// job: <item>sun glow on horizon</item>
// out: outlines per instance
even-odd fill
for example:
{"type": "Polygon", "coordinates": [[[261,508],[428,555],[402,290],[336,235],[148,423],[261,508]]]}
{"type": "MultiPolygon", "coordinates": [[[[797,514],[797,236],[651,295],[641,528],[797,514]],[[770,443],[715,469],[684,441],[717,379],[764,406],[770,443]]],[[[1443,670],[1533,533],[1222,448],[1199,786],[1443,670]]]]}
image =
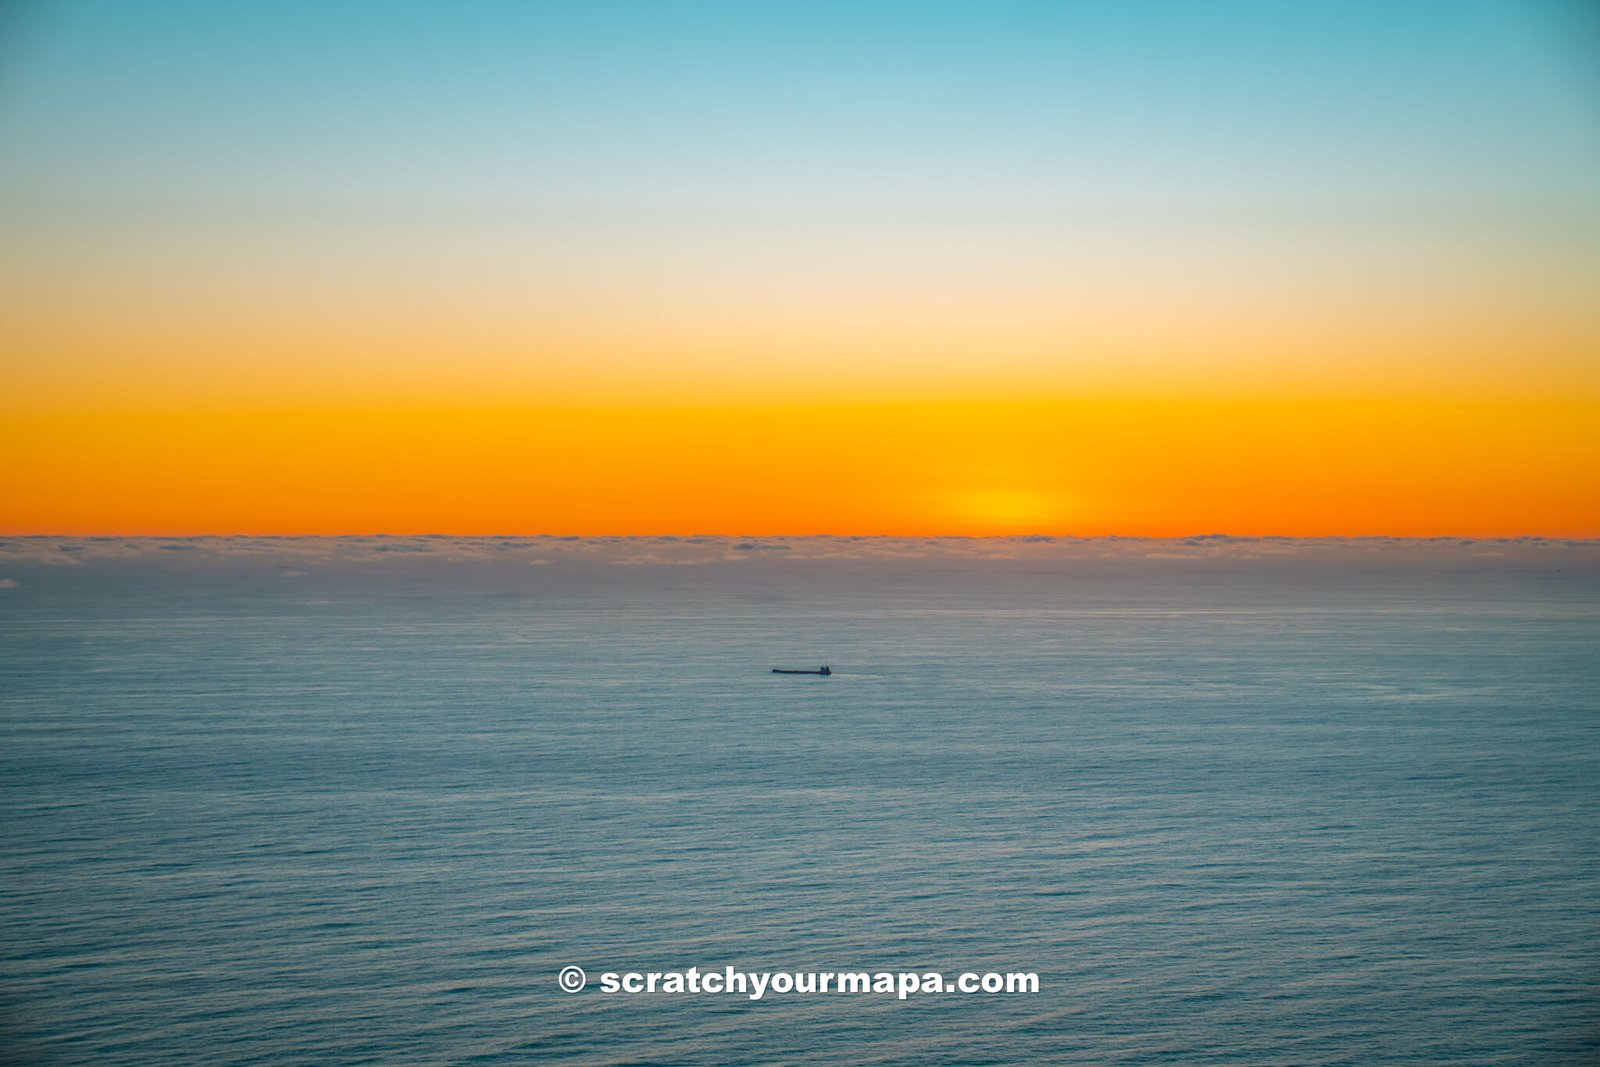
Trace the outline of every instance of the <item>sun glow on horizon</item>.
{"type": "Polygon", "coordinates": [[[1599,536],[1600,400],[1424,400],[1085,400],[1072,402],[571,408],[451,408],[192,411],[22,414],[0,422],[0,446],[13,461],[0,468],[4,533],[874,534],[1108,534],[1171,536],[1208,532],[1297,535],[1599,536]]]}

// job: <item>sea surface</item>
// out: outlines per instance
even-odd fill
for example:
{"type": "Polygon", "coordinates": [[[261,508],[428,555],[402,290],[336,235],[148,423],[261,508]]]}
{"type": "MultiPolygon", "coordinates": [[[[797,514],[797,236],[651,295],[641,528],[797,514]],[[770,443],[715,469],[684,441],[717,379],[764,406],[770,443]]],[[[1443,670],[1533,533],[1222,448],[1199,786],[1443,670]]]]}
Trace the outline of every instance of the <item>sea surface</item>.
{"type": "Polygon", "coordinates": [[[47,1064],[1576,1064],[1600,1060],[1600,549],[1593,544],[1173,543],[946,543],[363,540],[342,542],[15,541],[0,550],[0,1061],[47,1064]],[[688,969],[1037,972],[1036,995],[604,994],[600,973],[688,969]],[[555,976],[570,964],[589,972],[587,989],[563,993],[555,976]],[[825,664],[832,678],[774,676],[769,668],[825,664]]]}

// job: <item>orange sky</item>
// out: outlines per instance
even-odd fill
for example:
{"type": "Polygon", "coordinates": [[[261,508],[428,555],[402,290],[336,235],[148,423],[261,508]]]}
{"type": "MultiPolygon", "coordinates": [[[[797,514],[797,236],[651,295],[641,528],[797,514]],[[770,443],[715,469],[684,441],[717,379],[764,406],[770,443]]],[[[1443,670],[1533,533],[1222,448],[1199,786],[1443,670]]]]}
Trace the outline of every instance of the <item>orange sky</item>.
{"type": "Polygon", "coordinates": [[[1233,400],[1151,399],[769,407],[729,406],[495,407],[32,413],[5,419],[3,447],[10,460],[0,471],[6,533],[710,533],[1071,534],[1508,535],[1593,536],[1600,533],[1600,436],[1593,433],[1600,407],[1588,400],[1412,399],[1233,400]]]}

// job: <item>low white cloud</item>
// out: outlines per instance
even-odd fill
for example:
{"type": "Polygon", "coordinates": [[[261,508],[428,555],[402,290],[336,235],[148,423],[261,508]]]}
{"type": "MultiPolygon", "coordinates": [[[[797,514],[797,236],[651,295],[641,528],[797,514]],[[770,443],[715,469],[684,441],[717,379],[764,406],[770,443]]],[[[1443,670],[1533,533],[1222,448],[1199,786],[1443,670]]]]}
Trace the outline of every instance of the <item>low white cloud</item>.
{"type": "Polygon", "coordinates": [[[709,535],[648,537],[505,536],[489,537],[406,536],[125,538],[19,537],[0,538],[0,564],[10,568],[127,564],[183,570],[222,565],[269,568],[265,573],[283,577],[417,565],[478,567],[511,564],[551,569],[613,565],[632,567],[737,564],[743,569],[881,561],[887,565],[1045,565],[1105,561],[1282,563],[1299,560],[1312,564],[1362,560],[1404,562],[1452,561],[1507,564],[1522,561],[1600,562],[1600,539],[1520,538],[1291,538],[1202,534],[1184,538],[1076,537],[872,537],[868,536],[728,537],[709,535]]]}

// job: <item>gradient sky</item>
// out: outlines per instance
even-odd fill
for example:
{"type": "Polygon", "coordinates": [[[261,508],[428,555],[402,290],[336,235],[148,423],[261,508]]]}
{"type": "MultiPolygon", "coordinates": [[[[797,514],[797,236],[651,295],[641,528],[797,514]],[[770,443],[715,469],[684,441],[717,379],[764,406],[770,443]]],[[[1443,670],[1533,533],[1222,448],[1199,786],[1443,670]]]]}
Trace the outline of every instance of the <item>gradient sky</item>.
{"type": "Polygon", "coordinates": [[[0,529],[8,532],[1149,533],[1600,535],[1600,25],[1580,3],[305,3],[62,2],[11,5],[0,21],[0,529]]]}

